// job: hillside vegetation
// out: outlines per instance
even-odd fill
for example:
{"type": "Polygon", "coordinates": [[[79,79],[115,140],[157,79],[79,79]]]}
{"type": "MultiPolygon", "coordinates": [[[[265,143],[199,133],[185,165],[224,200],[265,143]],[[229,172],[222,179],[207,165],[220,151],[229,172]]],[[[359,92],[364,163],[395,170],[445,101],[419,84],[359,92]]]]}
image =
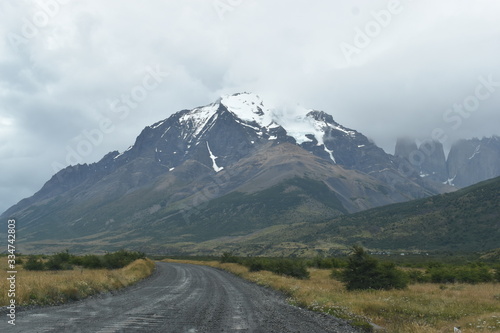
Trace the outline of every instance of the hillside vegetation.
{"type": "Polygon", "coordinates": [[[220,254],[226,251],[241,255],[293,256],[313,256],[317,253],[328,254],[337,254],[346,250],[354,244],[358,244],[375,251],[399,251],[425,254],[426,251],[445,253],[449,252],[460,253],[483,252],[492,258],[498,258],[498,251],[500,235],[500,176],[455,192],[402,203],[385,206],[335,218],[325,222],[311,221],[269,227],[243,237],[223,238],[201,243],[186,243],[168,247],[169,251],[178,251],[185,254],[220,254]]]}
{"type": "MultiPolygon", "coordinates": [[[[317,231],[317,235],[329,235],[333,241],[352,244],[359,243],[369,248],[384,249],[407,249],[440,250],[463,252],[484,251],[499,247],[500,231],[500,177],[454,192],[413,201],[381,207],[358,213],[341,217],[330,222],[317,231]]],[[[308,236],[302,239],[307,240],[308,236]]]]}

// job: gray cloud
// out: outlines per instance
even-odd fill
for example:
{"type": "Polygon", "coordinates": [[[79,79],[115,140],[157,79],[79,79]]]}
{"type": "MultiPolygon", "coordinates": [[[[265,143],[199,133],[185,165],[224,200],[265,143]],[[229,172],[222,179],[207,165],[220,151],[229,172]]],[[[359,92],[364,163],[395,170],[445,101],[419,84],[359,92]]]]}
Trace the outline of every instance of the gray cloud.
{"type": "Polygon", "coordinates": [[[53,162],[64,164],[68,147],[74,148],[83,132],[99,128],[102,118],[110,119],[114,128],[82,160],[87,163],[95,162],[109,151],[125,149],[132,144],[141,129],[180,110],[210,103],[222,94],[243,91],[254,91],[278,106],[298,103],[306,107],[324,110],[345,126],[359,130],[390,152],[397,136],[407,134],[424,139],[437,127],[450,137],[445,144],[449,146],[454,139],[498,134],[500,87],[458,123],[457,113],[445,113],[474,94],[480,77],[500,82],[499,50],[500,24],[496,18],[500,5],[490,1],[379,1],[357,0],[348,2],[302,1],[225,0],[155,1],[142,2],[123,0],[77,2],[65,0],[13,1],[0,2],[0,117],[0,199],[0,211],[38,190],[54,173],[53,162]],[[124,117],[111,110],[109,104],[141,85],[149,69],[158,67],[169,75],[124,117]],[[346,44],[357,51],[346,55],[346,44]]]}

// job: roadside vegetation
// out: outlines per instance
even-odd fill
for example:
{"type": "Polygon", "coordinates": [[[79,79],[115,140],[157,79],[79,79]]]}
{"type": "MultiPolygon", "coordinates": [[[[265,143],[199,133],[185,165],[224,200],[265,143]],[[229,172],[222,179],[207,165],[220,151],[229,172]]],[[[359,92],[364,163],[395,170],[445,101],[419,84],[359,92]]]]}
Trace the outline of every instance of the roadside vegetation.
{"type": "MultiPolygon", "coordinates": [[[[142,253],[123,251],[98,256],[94,255],[76,256],[64,251],[53,255],[18,256],[16,266],[17,271],[16,282],[16,305],[53,305],[81,299],[98,293],[116,290],[135,283],[153,273],[155,266],[154,262],[146,258],[142,253]]],[[[7,293],[1,293],[0,298],[0,306],[8,305],[7,293]]],[[[0,269],[7,272],[7,260],[0,257],[0,269]]],[[[8,290],[7,279],[0,281],[0,290],[8,290]]]]}
{"type": "Polygon", "coordinates": [[[284,258],[260,258],[262,257],[244,258],[237,257],[229,253],[224,253],[219,261],[222,263],[236,263],[248,267],[250,272],[269,271],[279,275],[289,276],[300,279],[308,279],[310,275],[307,269],[307,265],[304,261],[284,258]]]}
{"type": "Polygon", "coordinates": [[[397,264],[373,257],[360,247],[354,247],[351,256],[340,258],[241,258],[226,252],[219,260],[180,260],[170,259],[164,260],[205,265],[221,268],[260,285],[281,291],[287,296],[290,303],[312,310],[326,313],[345,319],[369,332],[373,330],[371,323],[381,326],[388,332],[416,333],[453,332],[455,327],[460,327],[463,333],[500,332],[500,266],[494,262],[472,262],[450,263],[454,260],[439,262],[432,260],[407,261],[397,264]],[[279,267],[304,267],[308,273],[295,276],[294,269],[281,272],[279,267]]]}

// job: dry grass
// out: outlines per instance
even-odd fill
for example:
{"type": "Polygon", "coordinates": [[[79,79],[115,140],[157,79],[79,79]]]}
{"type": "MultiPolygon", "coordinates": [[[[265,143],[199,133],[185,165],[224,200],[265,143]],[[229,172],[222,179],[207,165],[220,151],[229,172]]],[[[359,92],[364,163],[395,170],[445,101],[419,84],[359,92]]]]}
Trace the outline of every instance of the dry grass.
{"type": "MultiPolygon", "coordinates": [[[[65,271],[26,271],[19,265],[17,266],[16,287],[16,305],[49,305],[62,303],[72,300],[78,300],[97,293],[118,289],[132,284],[150,275],[154,271],[155,263],[148,259],[140,259],[133,262],[124,268],[115,270],[99,269],[77,269],[65,271]]],[[[0,294],[0,306],[8,305],[9,300],[8,296],[5,291],[0,294]]],[[[6,278],[0,279],[0,290],[4,291],[9,289],[6,278]]],[[[3,261],[7,261],[3,259],[0,268],[3,272],[7,271],[3,261]]]]}
{"type": "Polygon", "coordinates": [[[311,276],[310,280],[302,280],[276,275],[269,272],[249,272],[246,267],[236,264],[222,264],[218,262],[208,262],[182,261],[190,263],[207,265],[224,269],[251,281],[283,292],[290,297],[290,302],[316,311],[325,312],[341,318],[362,321],[363,318],[386,328],[388,332],[415,333],[453,332],[453,327],[460,326],[463,333],[493,332],[500,332],[500,284],[490,283],[473,285],[463,284],[442,285],[434,284],[420,284],[410,285],[406,290],[376,291],[364,291],[348,292],[339,281],[333,280],[330,276],[331,270],[310,269],[311,276]]]}

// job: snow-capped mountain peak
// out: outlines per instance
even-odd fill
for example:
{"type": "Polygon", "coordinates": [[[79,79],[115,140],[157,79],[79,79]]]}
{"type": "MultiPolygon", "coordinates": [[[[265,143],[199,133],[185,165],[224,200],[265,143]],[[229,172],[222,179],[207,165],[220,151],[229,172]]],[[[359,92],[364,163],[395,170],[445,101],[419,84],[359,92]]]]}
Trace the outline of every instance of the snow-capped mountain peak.
{"type": "Polygon", "coordinates": [[[123,163],[137,156],[152,156],[163,167],[170,169],[179,166],[186,160],[195,159],[210,167],[217,173],[237,161],[251,150],[260,145],[271,141],[276,144],[289,143],[295,144],[315,155],[337,164],[351,163],[352,151],[361,154],[370,144],[366,137],[355,131],[346,128],[335,122],[332,116],[324,112],[307,109],[298,105],[274,107],[270,107],[258,95],[249,93],[240,93],[223,96],[212,104],[178,112],[166,119],[147,127],[138,138],[132,148],[115,157],[116,161],[123,163]]]}
{"type": "Polygon", "coordinates": [[[240,119],[249,122],[256,122],[261,127],[267,127],[272,121],[272,111],[269,107],[265,106],[263,100],[258,95],[247,93],[239,93],[232,95],[228,95],[221,97],[220,102],[223,105],[240,119]]]}
{"type": "Polygon", "coordinates": [[[259,96],[251,93],[241,93],[237,94],[223,96],[219,101],[223,105],[239,119],[247,123],[257,124],[260,128],[271,129],[281,127],[286,131],[288,135],[294,138],[299,145],[305,142],[313,141],[310,136],[316,138],[318,147],[324,143],[324,137],[329,129],[338,130],[349,136],[355,136],[355,131],[349,130],[334,122],[332,117],[321,112],[299,106],[283,109],[275,109],[267,106],[259,96]]]}

